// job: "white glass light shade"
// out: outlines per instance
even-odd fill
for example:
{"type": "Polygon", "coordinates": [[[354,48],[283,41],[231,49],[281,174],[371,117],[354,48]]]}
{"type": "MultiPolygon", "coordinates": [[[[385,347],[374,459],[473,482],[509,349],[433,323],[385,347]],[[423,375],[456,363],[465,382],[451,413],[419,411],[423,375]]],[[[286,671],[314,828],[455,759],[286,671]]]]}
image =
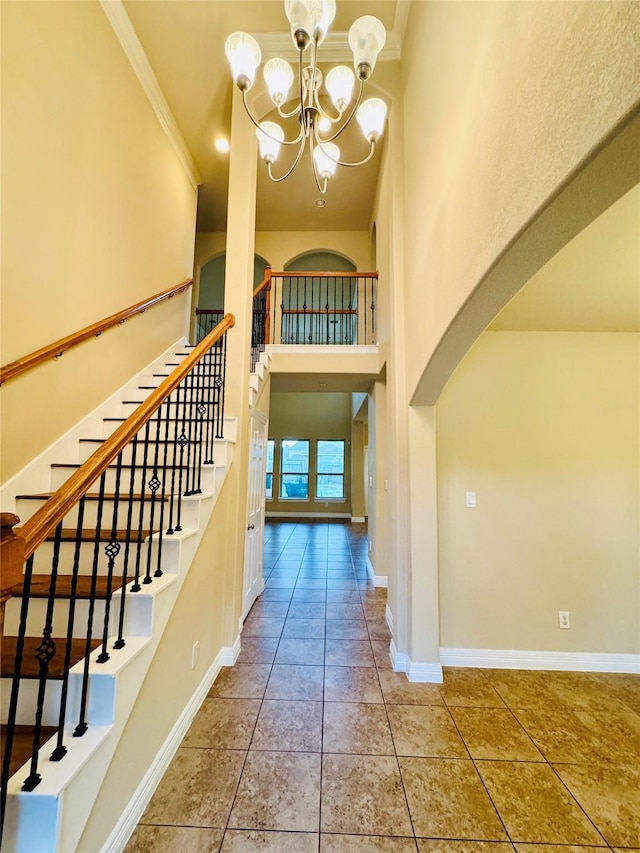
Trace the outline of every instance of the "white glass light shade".
{"type": "Polygon", "coordinates": [[[290,24],[291,32],[294,43],[298,48],[306,48],[313,33],[315,24],[319,22],[322,10],[316,8],[314,21],[311,8],[312,4],[318,5],[322,0],[285,0],[285,12],[290,24]],[[297,33],[305,33],[307,38],[302,41],[296,36],[297,33]]]}
{"type": "Polygon", "coordinates": [[[377,142],[383,132],[387,111],[387,107],[385,102],[378,98],[372,98],[363,102],[358,109],[356,113],[356,117],[359,124],[365,137],[369,142],[373,141],[377,142]]]}
{"type": "Polygon", "coordinates": [[[235,32],[228,37],[225,44],[225,53],[231,65],[233,79],[240,87],[248,90],[253,85],[256,70],[261,60],[261,51],[257,42],[251,35],[241,32],[235,32]]]}
{"type": "Polygon", "coordinates": [[[282,59],[275,58],[268,61],[264,67],[263,74],[272,100],[277,107],[286,101],[289,90],[293,82],[294,77],[292,69],[288,63],[282,59]]]}
{"type": "Polygon", "coordinates": [[[336,4],[335,0],[322,0],[322,13],[314,31],[314,38],[317,38],[318,44],[321,44],[324,40],[329,28],[335,17],[336,11],[336,4]]]}
{"type": "Polygon", "coordinates": [[[354,56],[354,66],[357,76],[361,79],[367,79],[374,69],[377,57],[386,42],[386,32],[382,23],[376,18],[372,16],[363,16],[355,21],[352,25],[349,32],[349,44],[354,56]]]}
{"type": "Polygon", "coordinates": [[[338,146],[333,143],[328,142],[323,144],[321,149],[319,144],[314,150],[313,155],[317,173],[321,179],[330,178],[335,172],[337,165],[335,161],[339,159],[340,153],[338,146]]]}
{"type": "Polygon", "coordinates": [[[355,79],[353,72],[347,66],[342,65],[332,68],[327,74],[325,80],[325,86],[330,96],[335,107],[342,113],[350,101],[352,96],[355,79]]]}
{"type": "Polygon", "coordinates": [[[280,143],[284,138],[284,131],[279,125],[273,122],[263,121],[256,130],[256,134],[259,141],[260,154],[263,160],[268,163],[272,163],[276,161],[281,147],[280,143]]]}

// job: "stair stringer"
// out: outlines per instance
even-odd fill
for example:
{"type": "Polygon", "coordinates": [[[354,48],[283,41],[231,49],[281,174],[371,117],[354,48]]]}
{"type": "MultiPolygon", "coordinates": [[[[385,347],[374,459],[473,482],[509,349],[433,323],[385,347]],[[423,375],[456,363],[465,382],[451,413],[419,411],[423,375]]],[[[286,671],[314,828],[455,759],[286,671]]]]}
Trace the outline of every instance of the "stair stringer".
{"type": "MultiPolygon", "coordinates": [[[[42,780],[33,792],[22,792],[20,788],[25,775],[26,764],[9,780],[5,824],[2,848],[3,853],[57,853],[76,849],[113,757],[202,538],[211,518],[232,460],[232,446],[229,446],[226,466],[216,468],[216,486],[214,495],[203,497],[201,501],[199,526],[189,535],[184,531],[180,541],[179,572],[164,576],[168,580],[158,584],[154,592],[152,583],[147,594],[153,597],[152,635],[147,637],[127,637],[127,645],[104,665],[95,662],[99,649],[91,655],[90,677],[89,729],[82,738],[65,738],[68,753],[60,763],[43,760],[39,769],[42,780]]],[[[55,742],[53,738],[40,749],[41,755],[49,755],[55,742]]],[[[73,669],[81,671],[82,662],[73,669]]]]}

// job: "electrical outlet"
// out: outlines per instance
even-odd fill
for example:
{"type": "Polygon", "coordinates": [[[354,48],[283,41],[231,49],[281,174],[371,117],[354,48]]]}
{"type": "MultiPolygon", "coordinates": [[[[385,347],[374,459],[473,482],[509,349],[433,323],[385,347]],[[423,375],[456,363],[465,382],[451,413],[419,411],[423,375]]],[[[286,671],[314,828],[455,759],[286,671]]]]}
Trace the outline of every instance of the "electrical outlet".
{"type": "Polygon", "coordinates": [[[466,492],[465,504],[467,508],[476,508],[476,492],[466,492]]]}
{"type": "Polygon", "coordinates": [[[191,666],[192,671],[196,667],[198,659],[199,645],[199,641],[197,641],[192,645],[191,666]]]}
{"type": "Polygon", "coordinates": [[[373,541],[369,540],[369,552],[373,551],[372,550],[372,542],[373,541]]]}
{"type": "Polygon", "coordinates": [[[560,629],[570,629],[571,625],[570,624],[570,612],[566,611],[558,611],[558,621],[560,629]]]}

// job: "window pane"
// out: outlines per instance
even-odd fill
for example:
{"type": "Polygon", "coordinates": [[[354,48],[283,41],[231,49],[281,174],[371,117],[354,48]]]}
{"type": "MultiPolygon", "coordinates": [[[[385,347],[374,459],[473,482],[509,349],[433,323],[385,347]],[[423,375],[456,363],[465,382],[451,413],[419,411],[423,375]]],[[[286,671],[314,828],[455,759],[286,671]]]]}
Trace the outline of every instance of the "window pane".
{"type": "Polygon", "coordinates": [[[266,478],[266,499],[273,499],[273,473],[267,473],[266,478]]]}
{"type": "Polygon", "coordinates": [[[301,473],[308,474],[309,468],[309,440],[286,439],[282,441],[282,473],[301,473]]]}
{"type": "Polygon", "coordinates": [[[333,475],[319,474],[317,478],[317,486],[316,495],[318,499],[338,499],[342,500],[344,497],[344,477],[341,475],[333,475]]]}
{"type": "Polygon", "coordinates": [[[344,474],[344,441],[319,440],[317,444],[317,472],[320,474],[344,474]]]}
{"type": "Polygon", "coordinates": [[[295,474],[283,474],[281,478],[281,498],[308,499],[308,476],[295,474]]]}
{"type": "Polygon", "coordinates": [[[274,455],[275,439],[269,439],[267,443],[266,469],[267,473],[273,473],[274,467],[274,455]]]}

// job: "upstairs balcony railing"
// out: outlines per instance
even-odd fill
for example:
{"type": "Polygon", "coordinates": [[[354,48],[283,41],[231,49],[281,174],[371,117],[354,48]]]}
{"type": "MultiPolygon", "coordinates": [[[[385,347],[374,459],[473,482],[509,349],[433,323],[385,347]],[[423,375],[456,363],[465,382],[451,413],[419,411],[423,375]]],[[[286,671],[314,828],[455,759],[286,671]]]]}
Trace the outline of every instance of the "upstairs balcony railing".
{"type": "MultiPolygon", "coordinates": [[[[323,345],[370,345],[377,344],[376,318],[377,284],[378,272],[320,272],[290,271],[274,272],[267,266],[264,280],[254,289],[253,296],[251,347],[251,371],[266,344],[323,345]]],[[[223,316],[223,308],[196,308],[197,341],[201,340],[223,316]]]]}

